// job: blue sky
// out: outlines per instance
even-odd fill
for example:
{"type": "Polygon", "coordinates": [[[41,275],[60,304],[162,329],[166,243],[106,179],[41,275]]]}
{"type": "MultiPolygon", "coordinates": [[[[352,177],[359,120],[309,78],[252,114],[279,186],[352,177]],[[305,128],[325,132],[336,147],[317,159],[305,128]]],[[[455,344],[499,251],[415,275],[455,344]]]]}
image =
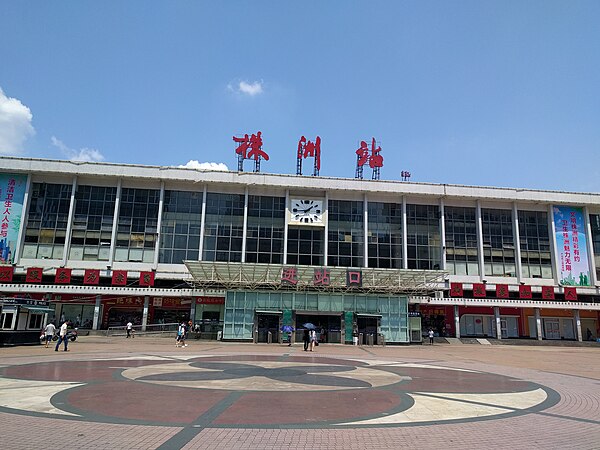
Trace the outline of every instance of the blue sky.
{"type": "Polygon", "coordinates": [[[157,165],[180,165],[192,160],[224,164],[236,170],[234,135],[261,131],[269,161],[262,164],[262,172],[295,174],[295,156],[299,136],[322,139],[322,176],[353,177],[359,141],[377,138],[385,161],[380,178],[399,181],[402,169],[412,172],[411,181],[600,192],[600,2],[596,1],[219,1],[111,1],[15,2],[0,0],[0,154],[63,159],[71,158],[157,165]]]}

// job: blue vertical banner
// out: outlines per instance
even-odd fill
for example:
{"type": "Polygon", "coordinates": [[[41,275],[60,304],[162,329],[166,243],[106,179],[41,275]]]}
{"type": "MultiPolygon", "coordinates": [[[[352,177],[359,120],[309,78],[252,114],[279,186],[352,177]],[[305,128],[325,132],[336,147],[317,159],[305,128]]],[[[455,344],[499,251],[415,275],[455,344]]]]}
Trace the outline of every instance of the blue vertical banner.
{"type": "Polygon", "coordinates": [[[554,206],[555,239],[557,248],[557,266],[560,284],[571,286],[590,286],[591,284],[589,260],[588,255],[586,230],[583,212],[583,208],[564,206],[554,206]]]}
{"type": "Polygon", "coordinates": [[[14,261],[15,249],[18,241],[27,177],[26,175],[0,173],[0,264],[12,264],[14,261]]]}

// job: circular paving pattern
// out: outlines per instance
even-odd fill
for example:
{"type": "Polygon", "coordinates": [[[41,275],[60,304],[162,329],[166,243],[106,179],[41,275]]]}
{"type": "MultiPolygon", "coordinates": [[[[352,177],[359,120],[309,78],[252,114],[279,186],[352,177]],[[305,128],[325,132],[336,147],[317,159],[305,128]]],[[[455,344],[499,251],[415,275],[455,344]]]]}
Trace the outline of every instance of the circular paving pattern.
{"type": "Polygon", "coordinates": [[[556,404],[561,399],[555,391],[535,383],[492,373],[447,367],[432,364],[383,360],[294,356],[225,355],[219,356],[162,357],[129,357],[101,360],[48,362],[6,367],[0,373],[0,409],[6,412],[103,423],[247,428],[278,427],[302,427],[307,428],[404,426],[484,420],[539,412],[556,404]]]}

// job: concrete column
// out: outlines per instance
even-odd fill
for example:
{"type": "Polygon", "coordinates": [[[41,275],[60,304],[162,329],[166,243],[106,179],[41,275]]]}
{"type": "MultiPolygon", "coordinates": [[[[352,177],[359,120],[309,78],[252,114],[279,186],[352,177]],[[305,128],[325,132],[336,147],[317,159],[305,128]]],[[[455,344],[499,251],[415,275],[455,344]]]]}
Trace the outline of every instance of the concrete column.
{"type": "Polygon", "coordinates": [[[201,216],[201,227],[200,234],[199,257],[199,261],[203,261],[203,245],[205,230],[206,202],[207,204],[207,187],[205,184],[203,191],[203,196],[201,216]]]}
{"type": "Polygon", "coordinates": [[[364,194],[363,205],[363,218],[364,224],[363,223],[364,240],[363,238],[364,254],[363,267],[368,267],[368,201],[367,194],[364,194]]]}
{"type": "Polygon", "coordinates": [[[454,305],[454,312],[455,330],[455,334],[456,338],[460,338],[461,337],[460,330],[460,324],[459,307],[458,305],[454,305]]]}
{"type": "Polygon", "coordinates": [[[159,198],[159,203],[157,223],[157,228],[155,246],[155,251],[152,269],[157,270],[159,260],[160,244],[161,233],[163,210],[164,206],[165,186],[164,181],[161,181],[160,191],[159,198]]]}
{"type": "Polygon", "coordinates": [[[249,192],[246,186],[244,194],[244,203],[243,228],[242,245],[242,249],[241,262],[244,263],[245,261],[246,246],[247,236],[248,208],[249,192]]]}
{"type": "Polygon", "coordinates": [[[499,307],[495,306],[497,307],[494,307],[494,313],[496,328],[496,337],[499,341],[500,340],[502,339],[501,326],[501,320],[500,316],[499,307]]]}
{"type": "Polygon", "coordinates": [[[70,204],[67,225],[64,247],[63,252],[62,264],[64,267],[67,263],[70,246],[73,222],[75,203],[75,199],[77,187],[77,176],[73,176],[70,204]]]}
{"type": "Polygon", "coordinates": [[[192,297],[191,301],[190,312],[190,321],[191,319],[193,323],[195,326],[195,315],[196,305],[196,301],[195,297],[192,297]]]}
{"type": "Polygon", "coordinates": [[[482,282],[485,278],[485,263],[483,241],[483,237],[482,214],[481,207],[479,199],[477,200],[476,209],[476,226],[478,249],[478,256],[480,279],[482,282]]]}
{"type": "Polygon", "coordinates": [[[288,238],[289,228],[288,224],[289,220],[289,190],[285,190],[285,207],[284,232],[283,255],[283,264],[287,264],[288,242],[288,238]]]}
{"type": "Polygon", "coordinates": [[[109,268],[113,264],[117,237],[118,222],[118,218],[120,209],[120,204],[122,193],[122,179],[119,179],[117,184],[114,210],[113,219],[113,225],[111,237],[111,242],[109,259],[108,264],[109,268]]]}
{"type": "Polygon", "coordinates": [[[583,339],[581,323],[580,312],[579,310],[574,310],[573,313],[575,321],[575,328],[577,341],[581,342],[583,339]]]}
{"type": "Polygon", "coordinates": [[[440,198],[439,204],[440,212],[440,226],[441,248],[441,270],[446,270],[446,250],[445,227],[445,208],[444,199],[440,198]]]}
{"type": "Polygon", "coordinates": [[[27,178],[23,202],[23,204],[17,244],[14,251],[12,262],[16,265],[20,264],[20,259],[23,245],[24,237],[25,224],[27,221],[29,211],[30,201],[31,175],[30,173],[27,178]]]}
{"type": "Polygon", "coordinates": [[[521,257],[520,238],[519,223],[518,214],[518,210],[516,202],[513,202],[512,209],[513,233],[513,238],[515,249],[515,262],[517,282],[520,283],[522,280],[522,262],[521,257]]]}
{"type": "Polygon", "coordinates": [[[149,296],[145,296],[144,298],[143,315],[142,320],[141,331],[146,331],[148,318],[149,306],[149,296]]]}
{"type": "Polygon", "coordinates": [[[402,240],[402,269],[408,269],[408,258],[407,251],[408,253],[407,234],[407,211],[406,198],[404,195],[402,198],[402,235],[403,233],[402,240]]]}
{"type": "Polygon", "coordinates": [[[97,331],[100,327],[100,319],[99,321],[100,315],[101,299],[101,295],[97,295],[96,298],[94,310],[93,321],[92,329],[97,331]]]}
{"type": "Polygon", "coordinates": [[[543,340],[542,323],[540,311],[540,308],[534,308],[535,317],[536,325],[537,339],[539,340],[543,340]]]}

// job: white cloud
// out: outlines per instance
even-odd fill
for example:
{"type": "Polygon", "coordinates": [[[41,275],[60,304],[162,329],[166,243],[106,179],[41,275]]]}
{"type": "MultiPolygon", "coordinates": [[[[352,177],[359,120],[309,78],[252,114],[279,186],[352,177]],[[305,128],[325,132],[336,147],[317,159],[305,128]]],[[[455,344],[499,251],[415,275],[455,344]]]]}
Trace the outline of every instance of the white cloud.
{"type": "Polygon", "coordinates": [[[188,168],[200,170],[225,171],[229,171],[228,167],[223,163],[205,162],[201,163],[196,160],[191,160],[184,165],[177,166],[183,168],[188,168]]]}
{"type": "Polygon", "coordinates": [[[251,96],[255,96],[264,93],[263,86],[263,82],[256,81],[252,83],[249,83],[245,81],[240,81],[235,87],[231,84],[226,85],[229,91],[251,96]]]}
{"type": "Polygon", "coordinates": [[[35,134],[35,130],[31,124],[32,116],[30,109],[21,103],[18,99],[7,97],[0,87],[0,154],[13,155],[23,153],[23,142],[30,136],[35,134]]]}
{"type": "Polygon", "coordinates": [[[70,148],[67,146],[60,140],[53,136],[51,138],[52,145],[60,149],[63,154],[71,161],[86,162],[97,162],[102,161],[105,159],[101,152],[95,149],[85,147],[78,150],[70,148]]]}

